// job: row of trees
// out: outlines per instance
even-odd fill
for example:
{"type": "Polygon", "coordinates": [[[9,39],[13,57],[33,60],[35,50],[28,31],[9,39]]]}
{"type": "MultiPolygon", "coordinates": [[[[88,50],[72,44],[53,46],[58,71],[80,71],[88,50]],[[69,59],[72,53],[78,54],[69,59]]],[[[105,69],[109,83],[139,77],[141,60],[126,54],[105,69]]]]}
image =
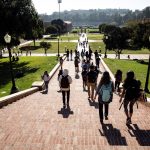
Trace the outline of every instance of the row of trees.
{"type": "Polygon", "coordinates": [[[135,22],[131,24],[128,24],[128,26],[122,28],[112,25],[101,24],[99,27],[99,31],[103,33],[105,35],[103,40],[106,45],[106,50],[113,50],[118,54],[118,58],[120,58],[120,55],[123,49],[128,49],[126,48],[135,49],[148,48],[150,49],[150,44],[149,40],[150,32],[150,22],[141,23],[137,23],[135,22]]]}
{"type": "Polygon", "coordinates": [[[0,3],[0,30],[0,46],[4,45],[4,36],[7,32],[8,33],[12,36],[12,40],[11,44],[13,45],[17,45],[20,43],[19,40],[21,38],[27,39],[27,40],[31,39],[35,41],[35,39],[40,38],[42,37],[44,30],[43,25],[43,21],[40,19],[39,18],[38,13],[37,13],[31,0],[6,0],[1,0],[0,3]]]}
{"type": "MultiPolygon", "coordinates": [[[[61,18],[64,20],[70,20],[74,25],[75,26],[90,25],[97,26],[101,23],[111,24],[118,25],[118,26],[123,24],[127,21],[130,20],[143,19],[144,17],[146,18],[150,18],[150,7],[146,7],[146,8],[142,10],[143,11],[137,10],[133,11],[128,9],[99,9],[81,10],[74,10],[61,12],[61,18]]],[[[51,15],[42,14],[40,15],[43,20],[44,21],[49,22],[55,19],[56,18],[58,18],[59,14],[58,12],[55,12],[51,15]]]]}

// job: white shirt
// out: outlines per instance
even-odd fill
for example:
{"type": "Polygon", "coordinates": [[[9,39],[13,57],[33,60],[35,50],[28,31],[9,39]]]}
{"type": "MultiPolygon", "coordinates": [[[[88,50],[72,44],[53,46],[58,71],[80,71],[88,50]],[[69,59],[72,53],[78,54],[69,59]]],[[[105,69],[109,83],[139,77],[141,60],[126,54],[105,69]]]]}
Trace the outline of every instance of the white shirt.
{"type": "Polygon", "coordinates": [[[46,75],[44,75],[43,78],[44,81],[49,81],[50,79],[50,77],[46,75]]]}

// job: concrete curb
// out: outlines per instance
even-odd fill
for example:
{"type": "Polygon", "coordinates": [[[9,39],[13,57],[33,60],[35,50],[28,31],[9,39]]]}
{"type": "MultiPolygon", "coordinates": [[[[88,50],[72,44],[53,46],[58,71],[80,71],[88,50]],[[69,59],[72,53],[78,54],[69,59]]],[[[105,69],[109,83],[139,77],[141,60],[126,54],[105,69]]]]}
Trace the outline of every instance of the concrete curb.
{"type": "MultiPolygon", "coordinates": [[[[2,107],[7,105],[20,99],[27,96],[32,94],[38,91],[39,91],[40,88],[37,86],[38,87],[33,87],[29,89],[24,90],[10,95],[0,98],[0,108],[2,108],[2,107]]],[[[52,70],[49,74],[50,75],[50,79],[52,78],[60,66],[60,65],[58,62],[57,64],[52,70]]],[[[67,59],[66,58],[66,56],[63,56],[63,60],[67,59]]],[[[43,81],[42,86],[44,83],[43,81]]]]}
{"type": "Polygon", "coordinates": [[[15,101],[27,96],[36,92],[40,90],[39,89],[38,87],[34,87],[32,88],[18,92],[19,93],[15,93],[11,95],[10,95],[0,98],[0,108],[9,104],[15,101]]]}
{"type": "Polygon", "coordinates": [[[101,62],[105,70],[108,71],[113,82],[115,82],[115,79],[113,74],[106,64],[105,63],[101,57],[100,60],[101,58],[101,62]]]}
{"type": "MultiPolygon", "coordinates": [[[[101,57],[100,60],[101,58],[101,62],[105,70],[108,71],[113,82],[115,82],[115,79],[113,74],[106,64],[105,63],[101,57]]],[[[150,103],[150,98],[147,97],[147,102],[150,103]]]]}

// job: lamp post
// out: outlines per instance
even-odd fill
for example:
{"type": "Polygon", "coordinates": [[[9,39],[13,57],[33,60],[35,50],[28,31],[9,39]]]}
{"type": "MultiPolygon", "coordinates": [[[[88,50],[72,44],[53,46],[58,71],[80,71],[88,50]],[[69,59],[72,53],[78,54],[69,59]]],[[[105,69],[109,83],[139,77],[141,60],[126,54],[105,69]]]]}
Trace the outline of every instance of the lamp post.
{"type": "MultiPolygon", "coordinates": [[[[145,89],[144,90],[145,92],[149,92],[148,85],[149,81],[150,67],[150,53],[149,56],[149,60],[148,64],[147,73],[145,85],[145,89]]],[[[150,41],[150,35],[149,37],[149,43],[150,41]]]]}
{"type": "Polygon", "coordinates": [[[107,58],[107,46],[108,36],[106,34],[105,38],[106,40],[105,53],[104,58],[107,58]]]}
{"type": "Polygon", "coordinates": [[[60,55],[59,52],[59,36],[58,38],[58,60],[60,55]]]}
{"type": "Polygon", "coordinates": [[[9,54],[9,59],[10,69],[12,84],[12,86],[10,94],[12,94],[18,92],[18,90],[16,86],[14,77],[12,65],[11,56],[11,49],[10,48],[11,36],[7,34],[4,36],[4,39],[7,45],[7,47],[9,54]]]}
{"type": "Polygon", "coordinates": [[[58,0],[59,8],[59,20],[60,18],[60,3],[62,3],[62,0],[58,0]]]}
{"type": "MultiPolygon", "coordinates": [[[[59,30],[58,28],[59,32],[58,35],[59,33],[58,42],[58,61],[59,59],[59,55],[60,57],[59,50],[59,46],[60,42],[59,44],[60,34],[60,28],[59,30]]],[[[59,20],[60,18],[60,3],[62,3],[62,0],[58,0],[59,8],[59,20]]]]}

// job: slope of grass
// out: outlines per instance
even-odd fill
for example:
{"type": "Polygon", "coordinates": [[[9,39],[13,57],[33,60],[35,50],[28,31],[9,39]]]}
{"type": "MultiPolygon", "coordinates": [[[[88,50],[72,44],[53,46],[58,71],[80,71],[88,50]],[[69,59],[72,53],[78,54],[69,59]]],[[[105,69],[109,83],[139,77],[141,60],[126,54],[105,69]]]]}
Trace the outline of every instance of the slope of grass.
{"type": "MultiPolygon", "coordinates": [[[[144,64],[138,63],[137,61],[129,60],[125,60],[109,59],[104,59],[105,62],[108,66],[114,75],[116,73],[117,69],[118,69],[122,70],[123,74],[123,81],[126,77],[126,73],[130,70],[134,71],[135,73],[136,79],[139,79],[142,83],[142,87],[144,90],[146,78],[148,65],[148,60],[145,60],[146,63],[144,64]]],[[[148,87],[150,90],[150,83],[149,81],[149,87],[148,87]]],[[[149,96],[150,98],[150,93],[149,96]]]]}
{"type": "MultiPolygon", "coordinates": [[[[49,73],[51,71],[56,64],[57,63],[56,58],[57,57],[20,57],[20,60],[17,62],[13,63],[13,66],[14,74],[16,77],[18,73],[21,73],[23,76],[19,78],[15,78],[16,84],[20,91],[31,87],[32,83],[35,81],[41,80],[41,76],[46,69],[49,73]]],[[[0,59],[0,97],[4,96],[9,95],[11,87],[12,87],[11,77],[9,69],[9,63],[8,58],[4,58],[6,59],[0,59]]]]}

